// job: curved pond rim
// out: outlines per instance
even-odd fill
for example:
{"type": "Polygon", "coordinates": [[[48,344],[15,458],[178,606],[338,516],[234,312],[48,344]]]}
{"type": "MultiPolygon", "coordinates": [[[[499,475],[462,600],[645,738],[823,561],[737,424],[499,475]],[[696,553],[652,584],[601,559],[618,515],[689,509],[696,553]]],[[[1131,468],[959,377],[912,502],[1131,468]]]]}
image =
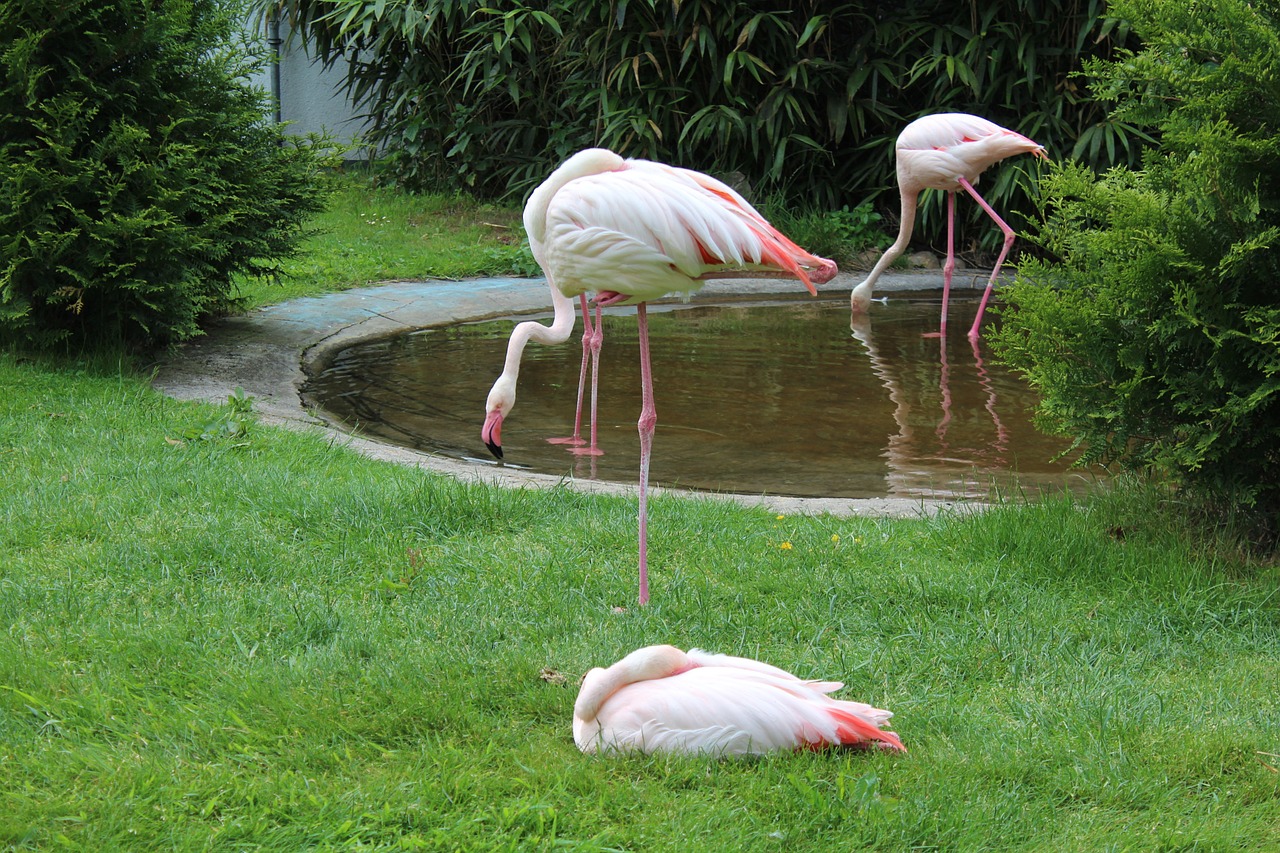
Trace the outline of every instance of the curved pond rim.
{"type": "MultiPolygon", "coordinates": [[[[350,346],[413,331],[488,320],[523,320],[550,313],[545,279],[487,278],[458,281],[434,280],[386,283],[312,297],[303,297],[225,319],[211,326],[205,336],[188,342],[158,366],[151,385],[172,398],[222,404],[239,388],[254,399],[254,409],[262,422],[300,429],[322,429],[366,457],[421,468],[462,480],[519,488],[570,488],[587,493],[635,497],[634,485],[523,471],[479,458],[462,461],[373,440],[336,426],[304,406],[300,391],[310,375],[326,367],[338,353],[350,346]]],[[[777,512],[872,517],[928,517],[944,511],[978,511],[990,504],[976,499],[792,497],[657,487],[651,492],[697,500],[724,500],[777,512]]],[[[740,279],[714,282],[693,296],[691,303],[802,301],[814,298],[784,279],[740,279]]],[[[943,283],[940,270],[885,275],[878,284],[878,293],[893,298],[935,298],[943,283]]],[[[977,295],[985,288],[987,272],[958,270],[952,284],[953,293],[977,295]]],[[[821,297],[845,299],[864,273],[842,273],[818,289],[821,297]]],[[[565,346],[567,358],[582,326],[577,320],[574,335],[565,346]]]]}

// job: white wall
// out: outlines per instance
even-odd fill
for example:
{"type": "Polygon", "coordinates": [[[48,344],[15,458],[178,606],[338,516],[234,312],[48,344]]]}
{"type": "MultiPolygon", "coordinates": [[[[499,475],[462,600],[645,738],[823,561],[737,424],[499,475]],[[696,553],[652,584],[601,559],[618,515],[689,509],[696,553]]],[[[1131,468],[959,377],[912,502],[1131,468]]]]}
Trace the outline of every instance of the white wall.
{"type": "MultiPolygon", "coordinates": [[[[367,124],[345,97],[342,86],[346,68],[340,65],[327,70],[306,52],[298,35],[290,32],[287,23],[281,22],[279,29],[279,92],[275,88],[275,78],[269,66],[254,77],[253,83],[279,99],[280,119],[287,124],[285,132],[298,135],[327,132],[345,145],[357,141],[367,124]]],[[[273,49],[265,23],[262,28],[249,30],[250,40],[269,56],[273,49]]],[[[362,159],[369,155],[364,151],[353,151],[347,155],[348,159],[362,159]]]]}

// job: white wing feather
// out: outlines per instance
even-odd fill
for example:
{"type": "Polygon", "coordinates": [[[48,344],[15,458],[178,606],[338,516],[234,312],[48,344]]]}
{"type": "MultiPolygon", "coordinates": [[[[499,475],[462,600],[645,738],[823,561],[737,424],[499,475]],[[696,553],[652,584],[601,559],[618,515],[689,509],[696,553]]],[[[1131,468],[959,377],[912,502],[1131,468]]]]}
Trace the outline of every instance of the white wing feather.
{"type": "Polygon", "coordinates": [[[761,243],[752,228],[752,210],[726,186],[721,189],[735,199],[735,204],[701,186],[682,170],[645,161],[628,161],[628,169],[581,177],[565,185],[551,198],[546,212],[545,270],[562,292],[569,296],[617,287],[635,302],[659,298],[670,293],[691,293],[704,284],[698,277],[719,268],[747,269],[761,264],[761,243]],[[707,262],[708,255],[722,263],[707,262]]]}

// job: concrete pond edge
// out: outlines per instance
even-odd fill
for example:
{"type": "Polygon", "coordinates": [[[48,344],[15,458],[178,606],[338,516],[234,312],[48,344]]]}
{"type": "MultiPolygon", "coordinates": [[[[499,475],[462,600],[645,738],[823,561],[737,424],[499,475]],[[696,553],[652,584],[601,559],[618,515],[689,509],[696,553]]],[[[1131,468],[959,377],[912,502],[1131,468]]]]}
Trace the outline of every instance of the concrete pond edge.
{"type": "MultiPolygon", "coordinates": [[[[435,280],[387,283],[314,297],[300,298],[222,320],[210,328],[205,336],[188,342],[161,364],[152,380],[153,387],[174,399],[224,403],[238,388],[254,398],[254,409],[262,423],[319,431],[366,457],[436,472],[461,480],[521,488],[569,488],[586,493],[628,496],[635,494],[635,485],[529,472],[485,460],[460,460],[372,440],[345,429],[304,405],[301,391],[308,378],[325,369],[339,352],[352,345],[417,330],[549,311],[549,299],[544,279],[487,278],[461,281],[435,280]]],[[[979,509],[980,502],[915,498],[809,498],[696,491],[654,487],[652,493],[710,500],[724,500],[786,514],[903,518],[928,517],[947,510],[979,509]]],[[[714,281],[693,297],[693,303],[807,297],[793,282],[767,279],[714,281]]],[[[940,289],[942,276],[936,271],[887,274],[878,283],[879,294],[940,289]]],[[[958,270],[952,288],[961,292],[982,291],[988,273],[958,270]]],[[[843,273],[819,289],[822,296],[846,295],[860,277],[843,273]]],[[[483,399],[476,404],[477,441],[483,414],[483,399]]],[[[566,347],[566,358],[574,357],[576,348],[566,347]]]]}

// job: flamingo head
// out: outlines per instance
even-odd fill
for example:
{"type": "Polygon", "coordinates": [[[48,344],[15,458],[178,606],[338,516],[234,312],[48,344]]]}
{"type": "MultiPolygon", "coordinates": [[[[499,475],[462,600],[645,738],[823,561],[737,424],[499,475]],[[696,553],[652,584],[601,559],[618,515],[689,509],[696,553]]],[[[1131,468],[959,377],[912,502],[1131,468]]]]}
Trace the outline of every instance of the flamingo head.
{"type": "Polygon", "coordinates": [[[1007,130],[1002,133],[990,138],[989,143],[992,150],[993,162],[1012,156],[1025,153],[1029,153],[1038,158],[1048,161],[1049,159],[1044,146],[1016,132],[1007,130]]]}
{"type": "Polygon", "coordinates": [[[484,443],[497,460],[504,458],[501,443],[501,429],[504,419],[515,403],[515,393],[514,382],[507,382],[504,377],[500,377],[491,390],[486,403],[486,415],[481,434],[484,443]]]}
{"type": "Polygon", "coordinates": [[[852,316],[856,318],[867,313],[871,300],[871,295],[873,291],[873,282],[869,277],[858,285],[852,290],[850,299],[852,316]]]}
{"type": "MultiPolygon", "coordinates": [[[[813,284],[822,284],[827,282],[834,278],[839,272],[837,264],[835,262],[825,258],[818,258],[819,264],[815,271],[809,273],[809,278],[813,284]]],[[[811,294],[816,295],[816,293],[810,285],[811,294]]]]}

